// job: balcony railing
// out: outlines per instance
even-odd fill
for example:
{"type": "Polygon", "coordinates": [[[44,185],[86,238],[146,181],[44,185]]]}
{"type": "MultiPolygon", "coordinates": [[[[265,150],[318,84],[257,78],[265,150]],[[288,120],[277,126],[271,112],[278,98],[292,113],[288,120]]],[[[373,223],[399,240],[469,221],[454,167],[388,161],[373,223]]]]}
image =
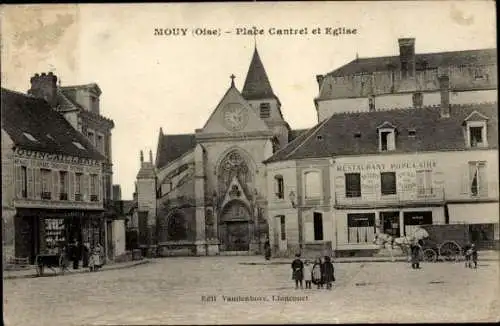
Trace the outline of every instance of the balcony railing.
{"type": "Polygon", "coordinates": [[[441,188],[426,188],[424,189],[420,188],[404,191],[398,191],[393,194],[383,194],[380,192],[376,193],[372,192],[353,192],[349,193],[343,192],[337,192],[335,196],[335,206],[356,207],[374,207],[390,205],[401,205],[424,204],[434,204],[443,203],[445,199],[444,194],[444,190],[441,188]]]}
{"type": "Polygon", "coordinates": [[[75,196],[75,201],[82,201],[82,194],[80,194],[76,193],[75,196]]]}
{"type": "Polygon", "coordinates": [[[96,195],[90,195],[90,201],[93,202],[97,202],[98,200],[98,196],[96,195]]]}
{"type": "Polygon", "coordinates": [[[60,193],[59,199],[62,200],[68,200],[68,194],[66,193],[60,193]]]}

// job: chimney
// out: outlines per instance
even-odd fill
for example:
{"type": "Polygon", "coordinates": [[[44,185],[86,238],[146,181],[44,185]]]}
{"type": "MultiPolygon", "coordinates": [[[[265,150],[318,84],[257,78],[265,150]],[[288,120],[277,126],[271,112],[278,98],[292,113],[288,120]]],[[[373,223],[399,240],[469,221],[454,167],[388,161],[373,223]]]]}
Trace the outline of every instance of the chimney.
{"type": "Polygon", "coordinates": [[[324,76],[322,75],[316,75],[316,78],[318,85],[319,90],[321,90],[322,82],[323,84],[324,76]]]}
{"type": "Polygon", "coordinates": [[[36,74],[30,79],[31,87],[28,94],[33,96],[39,98],[45,99],[51,106],[51,107],[55,107],[57,103],[57,77],[51,72],[47,73],[49,74],[43,73],[40,75],[36,74]]]}
{"type": "Polygon", "coordinates": [[[440,75],[442,76],[438,77],[440,90],[440,96],[441,100],[440,111],[441,117],[445,118],[450,116],[450,105],[449,80],[449,76],[447,75],[440,75]]]}
{"type": "Polygon", "coordinates": [[[400,38],[398,40],[400,51],[400,59],[402,75],[403,79],[406,78],[415,78],[415,68],[416,70],[415,61],[415,38],[400,38]]]}

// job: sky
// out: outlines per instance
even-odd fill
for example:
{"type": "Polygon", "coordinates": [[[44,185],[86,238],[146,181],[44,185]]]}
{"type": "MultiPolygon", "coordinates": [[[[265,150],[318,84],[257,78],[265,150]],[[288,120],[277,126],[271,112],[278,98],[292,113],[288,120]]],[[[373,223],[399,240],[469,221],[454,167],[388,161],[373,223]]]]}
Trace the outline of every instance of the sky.
{"type": "Polygon", "coordinates": [[[414,36],[417,53],[449,51],[486,48],[496,48],[496,30],[495,3],[491,1],[375,2],[326,2],[147,4],[15,5],[2,6],[1,37],[2,87],[26,93],[30,86],[29,80],[32,74],[53,71],[61,80],[62,86],[97,83],[103,92],[100,101],[102,115],[113,120],[112,152],[114,168],[113,183],[121,185],[123,199],[132,199],[134,181],[140,166],[139,151],[144,150],[146,160],[150,149],[155,157],[160,126],[169,134],[190,133],[202,127],[230,85],[230,75],[234,73],[236,86],[241,91],[255,45],[255,41],[274,91],[281,100],[283,115],[293,129],[309,128],[318,123],[313,99],[319,93],[315,75],[329,72],[358,57],[372,57],[399,54],[397,38],[414,36]],[[269,28],[284,29],[308,29],[307,35],[271,35],[269,28]],[[187,28],[187,35],[154,35],[155,28],[169,29],[187,28]],[[325,35],[326,29],[339,27],[357,30],[355,35],[325,35]],[[264,29],[264,35],[236,35],[236,28],[264,29]],[[220,30],[220,35],[193,35],[195,29],[220,30]],[[322,34],[311,33],[318,27],[322,34]]]}

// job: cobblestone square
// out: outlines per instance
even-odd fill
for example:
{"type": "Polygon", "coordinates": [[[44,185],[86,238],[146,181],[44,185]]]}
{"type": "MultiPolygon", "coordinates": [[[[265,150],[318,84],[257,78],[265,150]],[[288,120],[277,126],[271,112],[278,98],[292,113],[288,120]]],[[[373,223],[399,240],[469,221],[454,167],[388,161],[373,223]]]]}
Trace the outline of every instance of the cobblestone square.
{"type": "Polygon", "coordinates": [[[263,259],[259,257],[218,257],[196,258],[181,258],[157,259],[151,263],[127,269],[64,276],[22,279],[4,280],[4,319],[7,325],[83,325],[112,324],[192,324],[293,323],[406,322],[465,322],[498,320],[500,315],[498,297],[499,261],[482,261],[477,270],[467,269],[460,263],[446,263],[424,264],[420,270],[413,270],[406,263],[335,263],[337,281],[332,291],[315,289],[307,290],[296,290],[291,280],[291,270],[289,264],[245,265],[241,263],[258,262],[263,259]],[[226,297],[248,296],[264,298],[268,301],[241,302],[229,301],[226,297]],[[201,300],[215,296],[215,301],[201,300]],[[288,298],[295,301],[284,301],[283,296],[288,298]]]}

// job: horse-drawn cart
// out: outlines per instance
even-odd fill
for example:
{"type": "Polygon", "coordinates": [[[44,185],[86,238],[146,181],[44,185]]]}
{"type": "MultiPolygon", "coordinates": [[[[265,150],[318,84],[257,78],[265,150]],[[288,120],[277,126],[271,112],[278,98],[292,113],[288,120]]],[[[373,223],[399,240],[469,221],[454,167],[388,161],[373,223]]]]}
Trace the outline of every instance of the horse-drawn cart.
{"type": "Polygon", "coordinates": [[[438,260],[447,261],[453,261],[462,260],[464,253],[464,249],[470,242],[468,225],[464,224],[447,224],[443,225],[423,225],[419,226],[427,232],[428,236],[419,240],[422,250],[423,261],[434,262],[438,260]]]}
{"type": "Polygon", "coordinates": [[[65,254],[40,254],[35,257],[35,263],[36,271],[38,276],[43,276],[45,267],[49,268],[57,274],[58,270],[62,273],[67,270],[68,262],[65,254]]]}

